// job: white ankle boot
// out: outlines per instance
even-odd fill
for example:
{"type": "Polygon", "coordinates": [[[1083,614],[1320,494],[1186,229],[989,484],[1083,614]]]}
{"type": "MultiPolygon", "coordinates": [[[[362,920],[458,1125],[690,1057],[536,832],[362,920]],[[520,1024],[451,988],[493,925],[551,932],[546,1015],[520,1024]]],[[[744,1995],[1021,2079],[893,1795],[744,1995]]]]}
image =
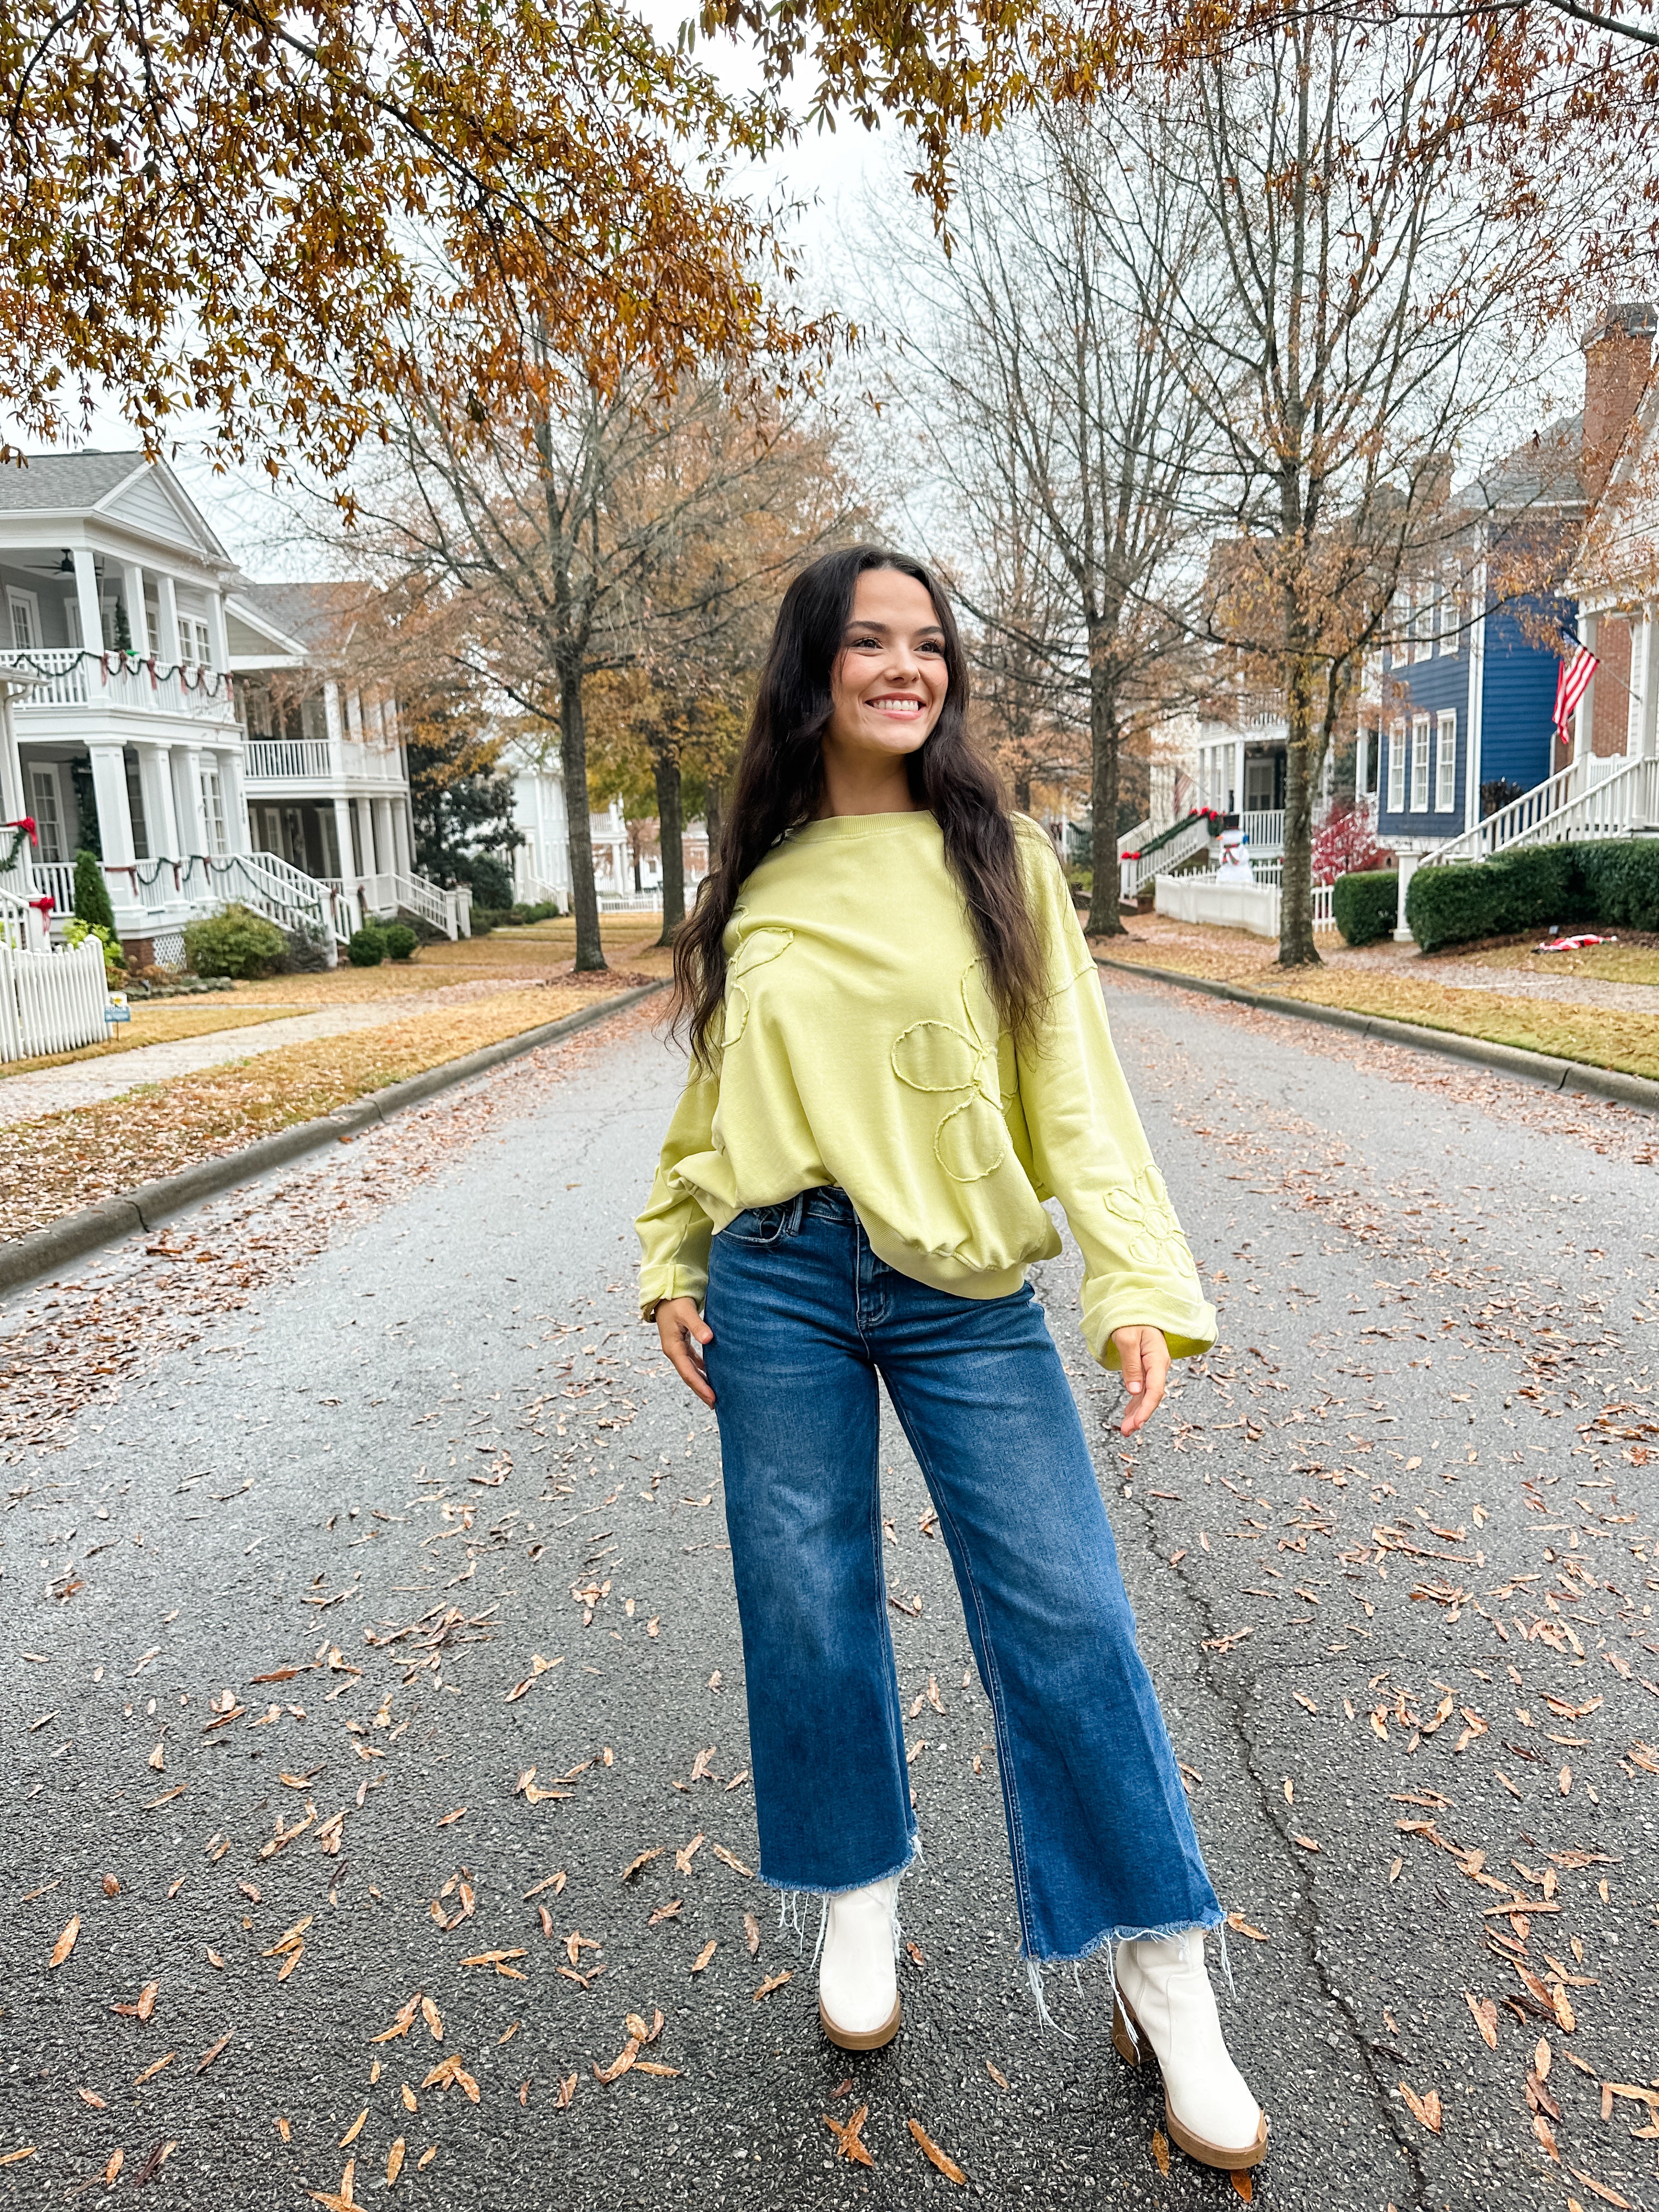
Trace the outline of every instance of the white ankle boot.
{"type": "Polygon", "coordinates": [[[822,2024],[831,2042],[844,2049],[863,2051],[883,2047],[896,2035],[902,2016],[896,1982],[897,1924],[896,1913],[897,1876],[828,1899],[819,1966],[819,2005],[822,2024]]]}
{"type": "Polygon", "coordinates": [[[1113,2044],[1127,2063],[1139,2064],[1151,2049],[1163,2074],[1168,2135],[1188,2156],[1213,2167],[1234,2171],[1253,2166],[1266,2155],[1267,2121],[1225,2048],[1205,1963],[1203,1932],[1194,1929],[1184,1937],[1124,1942],[1116,1947],[1115,1963],[1119,2002],[1113,2025],[1113,2044]]]}

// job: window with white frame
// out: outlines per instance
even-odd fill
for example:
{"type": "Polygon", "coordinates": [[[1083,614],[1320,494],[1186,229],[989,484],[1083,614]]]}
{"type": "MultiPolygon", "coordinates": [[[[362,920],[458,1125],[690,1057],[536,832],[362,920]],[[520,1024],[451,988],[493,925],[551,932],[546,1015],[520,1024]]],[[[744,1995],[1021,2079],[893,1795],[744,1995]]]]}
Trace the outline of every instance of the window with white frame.
{"type": "Polygon", "coordinates": [[[1451,811],[1455,806],[1456,782],[1456,715],[1455,710],[1441,711],[1437,717],[1435,769],[1435,808],[1437,811],[1451,811]]]}
{"type": "Polygon", "coordinates": [[[1431,717],[1424,714],[1413,715],[1412,726],[1411,783],[1411,811],[1425,811],[1429,805],[1431,738],[1431,717]]]}
{"type": "Polygon", "coordinates": [[[1404,810],[1406,788],[1406,735],[1404,721],[1396,721],[1389,727],[1388,805],[1390,811],[1397,813],[1404,810]]]}
{"type": "Polygon", "coordinates": [[[1438,650],[1442,655],[1453,656],[1459,653],[1465,603],[1463,592],[1456,584],[1448,585],[1443,594],[1440,605],[1438,650]]]}
{"type": "Polygon", "coordinates": [[[178,620],[179,659],[182,663],[211,666],[212,661],[209,625],[205,620],[191,615],[180,614],[178,620]]]}
{"type": "Polygon", "coordinates": [[[33,592],[9,587],[7,592],[9,616],[10,641],[14,649],[27,651],[36,648],[41,643],[37,599],[33,592]]]}
{"type": "Polygon", "coordinates": [[[203,768],[199,777],[203,821],[205,827],[210,854],[214,856],[223,856],[228,850],[223,798],[220,775],[216,768],[203,768]]]}
{"type": "Polygon", "coordinates": [[[54,767],[36,765],[29,770],[29,811],[35,821],[40,857],[45,862],[64,862],[70,857],[66,845],[57,772],[54,767]]]}

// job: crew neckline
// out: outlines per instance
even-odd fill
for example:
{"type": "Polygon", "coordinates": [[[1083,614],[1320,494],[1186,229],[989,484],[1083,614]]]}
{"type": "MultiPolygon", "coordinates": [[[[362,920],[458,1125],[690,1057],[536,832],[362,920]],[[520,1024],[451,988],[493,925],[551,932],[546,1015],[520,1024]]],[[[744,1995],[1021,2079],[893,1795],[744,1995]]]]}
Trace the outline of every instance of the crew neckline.
{"type": "Polygon", "coordinates": [[[938,824],[930,810],[924,808],[900,811],[818,817],[788,832],[790,842],[822,842],[852,836],[891,833],[922,823],[937,830],[938,824]]]}

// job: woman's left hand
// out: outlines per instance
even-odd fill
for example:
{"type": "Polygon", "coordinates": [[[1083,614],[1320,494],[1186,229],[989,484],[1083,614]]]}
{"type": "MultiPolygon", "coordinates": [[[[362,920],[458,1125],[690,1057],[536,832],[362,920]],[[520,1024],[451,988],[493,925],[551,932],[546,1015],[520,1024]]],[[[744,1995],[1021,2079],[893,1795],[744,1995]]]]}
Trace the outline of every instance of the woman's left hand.
{"type": "Polygon", "coordinates": [[[1163,1400],[1171,1361],[1164,1333],[1152,1325],[1121,1328],[1112,1332],[1112,1340],[1119,1351],[1125,1386],[1128,1395],[1120,1426],[1120,1432],[1127,1437],[1142,1427],[1163,1400]]]}

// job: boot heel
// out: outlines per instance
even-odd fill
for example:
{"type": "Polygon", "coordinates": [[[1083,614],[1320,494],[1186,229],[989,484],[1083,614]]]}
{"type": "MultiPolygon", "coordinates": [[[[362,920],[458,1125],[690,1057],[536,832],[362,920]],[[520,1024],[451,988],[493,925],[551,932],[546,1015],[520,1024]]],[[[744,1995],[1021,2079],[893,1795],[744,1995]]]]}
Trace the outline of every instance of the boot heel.
{"type": "Polygon", "coordinates": [[[1129,2021],[1121,1998],[1115,2003],[1111,2034],[1112,2043],[1118,2055],[1127,2066],[1137,2067],[1142,2063],[1143,2051],[1130,2032],[1129,2021]]]}

